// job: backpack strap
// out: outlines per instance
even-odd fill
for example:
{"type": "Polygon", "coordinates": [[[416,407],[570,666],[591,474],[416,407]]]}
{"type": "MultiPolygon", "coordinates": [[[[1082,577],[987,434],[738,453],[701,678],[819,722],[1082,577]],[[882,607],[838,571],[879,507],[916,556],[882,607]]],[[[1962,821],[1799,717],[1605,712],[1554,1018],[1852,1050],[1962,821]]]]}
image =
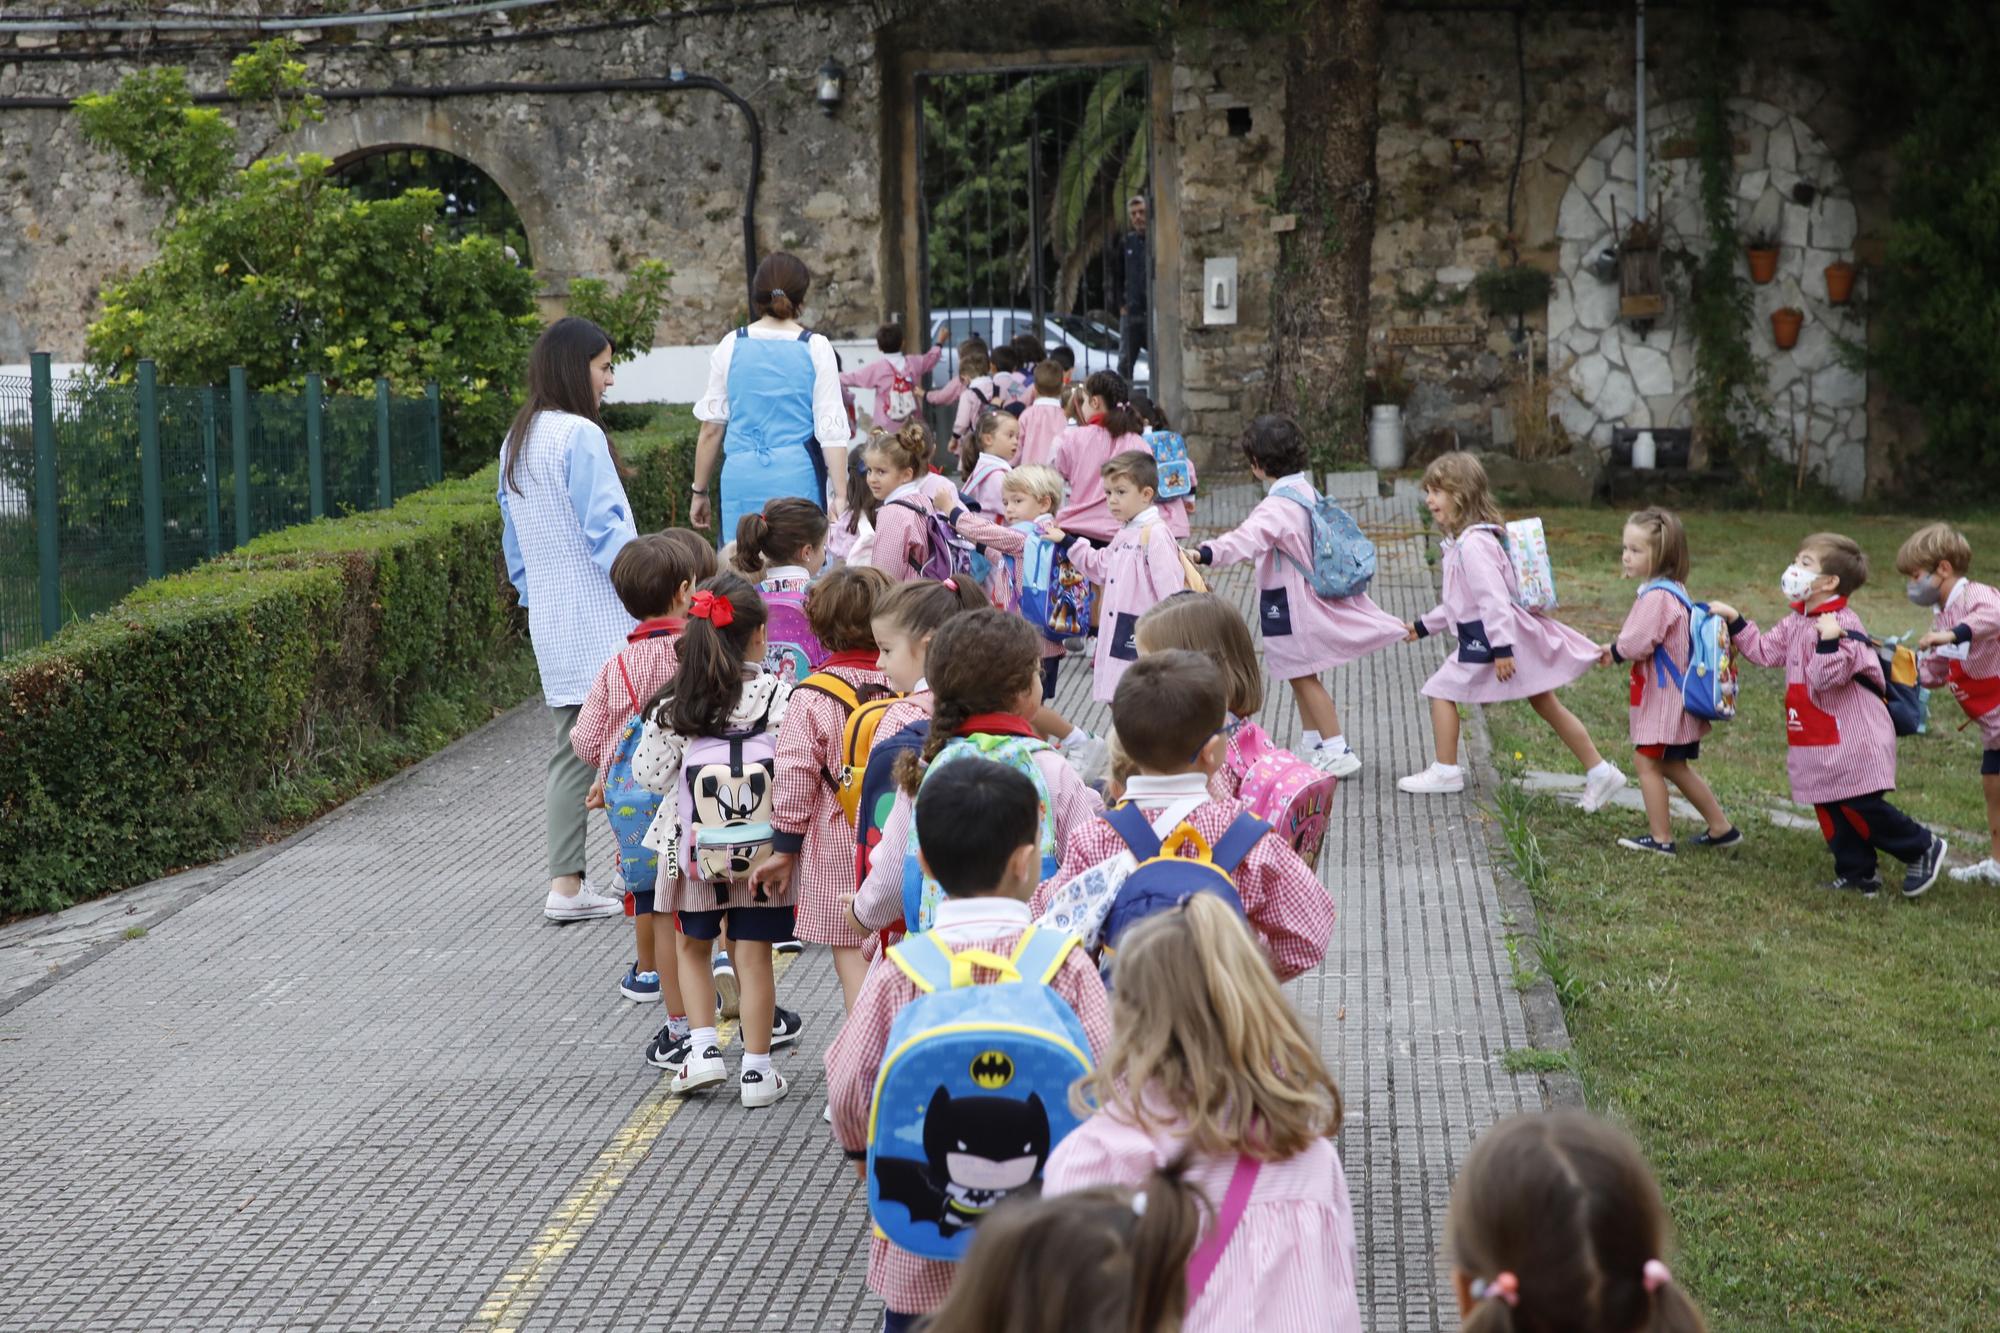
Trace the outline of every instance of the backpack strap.
{"type": "Polygon", "coordinates": [[[736,330],[735,337],[739,340],[744,340],[748,338],[748,333],[747,326],[741,326],[736,330]]]}
{"type": "Polygon", "coordinates": [[[1011,960],[1016,971],[1024,982],[1046,985],[1050,983],[1073,947],[1079,943],[1075,936],[1061,931],[1030,926],[1019,939],[1011,960]]]}
{"type": "Polygon", "coordinates": [[[861,705],[861,700],[857,691],[850,683],[838,676],[826,671],[815,672],[798,682],[794,689],[812,690],[837,700],[851,713],[861,705]]]}
{"type": "MultiPolygon", "coordinates": [[[[1857,671],[1852,678],[1853,682],[1875,695],[1886,703],[1889,697],[1888,690],[1888,672],[1883,671],[1884,684],[1878,688],[1869,678],[1857,671]]],[[[1842,637],[1861,643],[1877,653],[1879,663],[1879,655],[1885,646],[1864,631],[1854,630],[1846,630],[1842,637]]]]}
{"type": "Polygon", "coordinates": [[[930,934],[913,933],[905,936],[902,941],[887,950],[888,958],[924,993],[953,989],[953,958],[930,934]]]}
{"type": "Polygon", "coordinates": [[[813,335],[812,329],[802,328],[796,340],[803,343],[808,343],[813,335]]]}
{"type": "Polygon", "coordinates": [[[1212,1276],[1245,1212],[1262,1164],[1247,1155],[1239,1155],[1217,1215],[1215,1229],[1189,1258],[1187,1278],[1187,1305],[1193,1308],[1212,1276]]]}
{"type": "Polygon", "coordinates": [[[1236,868],[1255,846],[1271,829],[1271,825],[1247,812],[1238,814],[1214,845],[1211,854],[1211,860],[1224,874],[1233,876],[1236,868]]]}
{"type": "Polygon", "coordinates": [[[622,651],[615,658],[633,710],[636,714],[640,707],[639,700],[625,664],[622,651]]]}
{"type": "Polygon", "coordinates": [[[1103,812],[1102,817],[1122,839],[1137,861],[1144,862],[1158,856],[1161,850],[1161,841],[1150,822],[1136,804],[1126,802],[1103,812]]]}

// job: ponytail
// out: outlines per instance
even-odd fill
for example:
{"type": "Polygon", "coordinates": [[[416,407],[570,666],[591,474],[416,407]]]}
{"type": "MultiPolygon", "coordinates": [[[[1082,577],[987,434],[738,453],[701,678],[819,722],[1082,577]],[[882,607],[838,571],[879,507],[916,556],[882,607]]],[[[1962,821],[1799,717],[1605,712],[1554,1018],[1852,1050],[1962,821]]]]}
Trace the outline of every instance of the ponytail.
{"type": "Polygon", "coordinates": [[[1184,1156],[1148,1175],[1134,1199],[1135,1221],[1131,1237],[1131,1309],[1126,1327],[1132,1333],[1178,1327],[1189,1301],[1187,1277],[1189,1263],[1199,1238],[1208,1201],[1185,1180],[1188,1159],[1184,1156]]]}
{"type": "Polygon", "coordinates": [[[1130,401],[1131,391],[1126,381],[1116,371],[1100,370],[1090,375],[1085,382],[1085,393],[1090,397],[1098,398],[1106,404],[1106,410],[1100,424],[1112,437],[1141,434],[1145,424],[1130,401]]]}
{"type": "Polygon", "coordinates": [[[984,450],[984,444],[999,428],[1002,418],[1009,415],[1001,409],[987,408],[980,412],[971,430],[962,437],[960,448],[961,466],[961,478],[969,480],[984,450]]]}
{"type": "Polygon", "coordinates": [[[677,674],[646,704],[645,714],[664,729],[684,737],[721,735],[741,698],[749,645],[766,622],[766,606],[754,586],[734,571],[724,571],[701,584],[677,645],[677,674]]]}
{"type": "Polygon", "coordinates": [[[808,548],[824,542],[828,531],[828,523],[824,511],[811,500],[797,497],[783,497],[768,501],[762,511],[745,514],[738,525],[733,562],[738,570],[753,578],[771,566],[800,563],[799,558],[808,548]]]}
{"type": "Polygon", "coordinates": [[[866,446],[867,452],[879,456],[892,471],[909,471],[919,478],[928,474],[935,447],[928,428],[920,421],[913,418],[895,432],[877,431],[866,446]]]}

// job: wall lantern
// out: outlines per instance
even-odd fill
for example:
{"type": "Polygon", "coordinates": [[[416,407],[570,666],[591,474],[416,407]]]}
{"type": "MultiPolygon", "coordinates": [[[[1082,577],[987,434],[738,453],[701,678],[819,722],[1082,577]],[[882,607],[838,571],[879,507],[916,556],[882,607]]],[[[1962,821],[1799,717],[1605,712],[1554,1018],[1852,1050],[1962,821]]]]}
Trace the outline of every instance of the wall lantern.
{"type": "Polygon", "coordinates": [[[830,57],[817,71],[817,102],[824,114],[831,117],[835,112],[842,98],[842,86],[846,71],[838,62],[830,57]]]}

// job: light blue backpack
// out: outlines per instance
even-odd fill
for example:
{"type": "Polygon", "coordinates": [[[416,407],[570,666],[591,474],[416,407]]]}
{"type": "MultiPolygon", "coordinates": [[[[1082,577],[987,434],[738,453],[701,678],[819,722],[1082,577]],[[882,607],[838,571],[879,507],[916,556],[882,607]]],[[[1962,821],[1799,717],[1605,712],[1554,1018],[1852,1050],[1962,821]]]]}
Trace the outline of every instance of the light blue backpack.
{"type": "Polygon", "coordinates": [[[1682,694],[1684,710],[1693,716],[1711,722],[1729,722],[1736,714],[1738,679],[1727,622],[1710,610],[1708,604],[1691,600],[1680,586],[1667,580],[1654,579],[1639,588],[1639,596],[1656,589],[1667,593],[1689,611],[1690,661],[1684,675],[1663,649],[1652,654],[1657,686],[1665,688],[1669,683],[1682,694]]]}
{"type": "Polygon", "coordinates": [[[1193,471],[1184,438],[1180,433],[1169,431],[1146,431],[1143,437],[1150,447],[1157,465],[1158,483],[1157,498],[1164,500],[1184,497],[1192,492],[1194,483],[1193,471]]]}
{"type": "Polygon", "coordinates": [[[893,1020],[872,1098],[867,1166],[869,1212],[880,1234],[898,1247],[925,1259],[955,1261],[963,1257],[977,1223],[1006,1197],[1037,1192],[1051,1149],[1079,1125],[1068,1098],[1071,1086],[1093,1068],[1087,1036],[1075,1012],[1049,984],[1077,940],[1061,932],[1028,927],[1009,958],[973,948],[953,954],[931,934],[910,935],[886,955],[922,992],[893,1020]],[[998,972],[1001,980],[987,986],[973,982],[974,965],[998,972]]]}
{"type": "Polygon", "coordinates": [[[604,800],[607,817],[613,834],[620,878],[627,892],[645,892],[654,888],[659,866],[659,853],[641,844],[661,806],[663,798],[639,784],[632,775],[632,759],[644,729],[638,700],[621,654],[616,660],[630,702],[631,712],[614,745],[605,780],[604,800]]]}
{"type": "MultiPolygon", "coordinates": [[[[926,769],[923,781],[928,783],[945,764],[970,758],[1003,764],[1028,777],[1035,787],[1040,809],[1038,843],[1041,853],[1041,879],[1051,879],[1060,865],[1051,795],[1033,756],[1050,748],[1044,741],[1021,736],[977,733],[954,739],[944,746],[926,769]]],[[[905,851],[903,889],[904,929],[913,934],[931,930],[938,906],[944,895],[938,881],[926,874],[920,860],[916,822],[912,817],[905,851]]]]}
{"type": "Polygon", "coordinates": [[[1335,501],[1308,488],[1282,484],[1271,492],[1304,507],[1310,516],[1312,564],[1309,568],[1281,548],[1279,554],[1303,574],[1316,594],[1322,597],[1352,597],[1364,594],[1376,571],[1377,555],[1375,546],[1361,531],[1353,517],[1335,501]]]}

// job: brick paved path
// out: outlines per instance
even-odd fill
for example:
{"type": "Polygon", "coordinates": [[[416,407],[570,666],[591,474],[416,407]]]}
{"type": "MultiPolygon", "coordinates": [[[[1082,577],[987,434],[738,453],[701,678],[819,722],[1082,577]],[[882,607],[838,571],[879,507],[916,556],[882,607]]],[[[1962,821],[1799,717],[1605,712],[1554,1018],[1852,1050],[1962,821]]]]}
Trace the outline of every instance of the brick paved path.
{"type": "MultiPolygon", "coordinates": [[[[790,1099],[754,1115],[722,1097],[677,1104],[639,1054],[658,1017],[616,997],[631,935],[623,919],[556,929],[540,921],[542,710],[521,709],[270,851],[135,895],[0,932],[0,986],[61,962],[54,978],[0,997],[0,1105],[7,1153],[0,1179],[0,1329],[867,1329],[880,1311],[863,1288],[865,1212],[821,1125],[820,1057],[839,1017],[838,988],[824,953],[807,953],[779,982],[785,1002],[808,1015],[804,1041],[779,1059],[796,1083],[790,1099]]],[[[1527,1044],[1485,848],[1470,801],[1399,797],[1392,780],[1428,759],[1427,715],[1416,691],[1440,650],[1419,644],[1336,673],[1332,690],[1367,769],[1340,790],[1323,866],[1340,918],[1327,964],[1291,987],[1343,1085],[1349,1113],[1341,1143],[1357,1210],[1365,1313],[1378,1330],[1454,1327],[1437,1260],[1450,1179],[1474,1134],[1498,1116],[1539,1105],[1533,1078],[1503,1073],[1502,1052],[1527,1044]]],[[[1404,617],[1430,605],[1412,492],[1354,505],[1383,548],[1376,598],[1404,617]]],[[[1240,518],[1256,492],[1238,485],[1206,498],[1204,521],[1240,518]]],[[[1290,692],[1275,688],[1263,724],[1282,741],[1297,730],[1290,692]]],[[[1249,604],[1248,569],[1222,574],[1217,589],[1249,604]]],[[[1072,666],[1063,701],[1087,699],[1087,673],[1072,666]]],[[[593,832],[592,865],[609,860],[601,832],[593,832]]]]}

